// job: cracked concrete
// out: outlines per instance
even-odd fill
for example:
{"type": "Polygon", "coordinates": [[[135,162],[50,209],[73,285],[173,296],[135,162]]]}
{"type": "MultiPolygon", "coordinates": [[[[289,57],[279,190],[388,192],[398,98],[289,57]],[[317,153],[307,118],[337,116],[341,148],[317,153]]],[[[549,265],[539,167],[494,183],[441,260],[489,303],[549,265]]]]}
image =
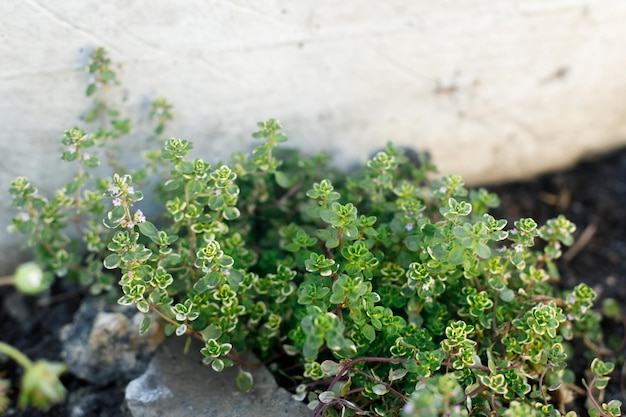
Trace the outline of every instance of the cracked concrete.
{"type": "MultiPolygon", "coordinates": [[[[443,173],[456,172],[473,184],[517,179],[568,166],[580,158],[626,144],[626,54],[622,53],[626,38],[626,3],[620,0],[589,2],[578,0],[476,0],[463,3],[398,0],[380,2],[365,0],[298,2],[279,0],[269,3],[228,0],[205,0],[141,2],[78,0],[55,1],[0,1],[0,155],[0,190],[7,190],[15,175],[28,175],[44,195],[50,196],[72,176],[70,168],[58,163],[63,131],[81,123],[79,118],[90,103],[84,96],[86,77],[83,71],[89,51],[98,45],[108,48],[124,87],[110,97],[139,122],[134,127],[136,142],[129,142],[126,154],[134,157],[139,153],[147,119],[146,102],[163,94],[174,106],[175,118],[166,134],[193,140],[197,155],[209,160],[224,159],[233,151],[250,149],[254,141],[249,137],[257,121],[273,117],[280,119],[292,144],[308,152],[326,150],[334,155],[338,165],[352,166],[391,140],[399,145],[428,150],[443,173]]],[[[20,239],[3,233],[0,237],[0,253],[14,253],[20,239]]],[[[0,274],[11,273],[16,259],[0,255],[0,274]]],[[[0,214],[0,229],[5,229],[12,215],[7,198],[0,214]]]]}

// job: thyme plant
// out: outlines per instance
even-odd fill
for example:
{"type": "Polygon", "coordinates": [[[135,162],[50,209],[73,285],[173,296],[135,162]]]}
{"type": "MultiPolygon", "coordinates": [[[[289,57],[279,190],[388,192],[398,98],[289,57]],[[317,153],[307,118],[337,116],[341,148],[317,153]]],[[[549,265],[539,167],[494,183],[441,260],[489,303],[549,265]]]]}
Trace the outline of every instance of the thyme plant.
{"type": "MultiPolygon", "coordinates": [[[[614,365],[607,357],[594,359],[581,389],[568,366],[569,342],[582,337],[599,344],[602,339],[599,313],[592,307],[597,294],[584,283],[563,291],[553,285],[560,278],[555,262],[572,242],[575,226],[562,215],[540,226],[530,217],[509,223],[488,213],[499,204],[497,196],[483,189],[468,190],[458,175],[435,177],[433,164],[423,155],[413,158],[391,144],[371,158],[361,169],[346,173],[332,168],[326,155],[304,156],[279,146],[287,139],[278,120],[262,121],[253,135],[259,142],[250,154],[237,153],[226,163],[189,157],[194,144],[186,139],[169,138],[137,175],[116,166],[112,178],[95,180],[93,191],[86,190],[89,168],[96,164],[84,152],[128,132],[131,125],[98,101],[94,111],[102,118],[113,115],[115,121],[91,134],[76,129],[66,133],[63,159],[78,162],[80,175],[50,201],[38,196],[28,181],[18,178],[12,188],[15,205],[25,210],[14,219],[14,229],[29,234],[45,270],[58,276],[76,272],[81,281],[109,285],[115,273],[121,289],[118,304],[132,305],[145,314],[140,330],[145,333],[156,319],[165,322],[166,334],[200,341],[204,362],[217,371],[236,365],[240,370],[236,382],[241,390],[248,391],[254,382],[240,353],[251,349],[292,385],[295,400],[306,401],[314,416],[364,415],[501,416],[572,416],[565,394],[585,395],[591,416],[621,416],[620,401],[601,401],[614,365]],[[158,216],[148,219],[140,207],[144,194],[140,190],[146,171],[166,173],[154,194],[163,207],[158,216]],[[69,240],[61,232],[76,223],[89,254],[67,249],[69,240]]],[[[95,76],[86,93],[97,94],[97,85],[115,81],[104,52],[98,49],[88,70],[95,76]]],[[[162,100],[153,114],[157,117],[156,135],[160,135],[171,116],[169,104],[162,100]]]]}

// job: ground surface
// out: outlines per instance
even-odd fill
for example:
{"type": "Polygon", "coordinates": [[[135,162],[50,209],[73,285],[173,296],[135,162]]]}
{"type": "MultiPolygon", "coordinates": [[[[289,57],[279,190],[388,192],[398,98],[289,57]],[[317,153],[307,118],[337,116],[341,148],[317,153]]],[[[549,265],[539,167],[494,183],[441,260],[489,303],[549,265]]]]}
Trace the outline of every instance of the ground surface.
{"type": "MultiPolygon", "coordinates": [[[[529,182],[510,184],[488,188],[501,196],[502,206],[495,213],[497,217],[513,220],[522,217],[532,217],[539,223],[563,213],[577,225],[578,243],[567,253],[560,265],[563,276],[561,286],[570,287],[583,280],[599,292],[602,298],[608,296],[615,298],[626,314],[626,148],[603,159],[583,163],[570,171],[548,175],[529,182]]],[[[60,349],[57,330],[71,319],[80,302],[81,295],[71,288],[57,284],[52,294],[59,299],[49,305],[43,305],[35,299],[18,297],[8,288],[0,289],[0,340],[14,344],[32,358],[59,360],[60,349]]],[[[103,387],[92,386],[67,374],[63,379],[70,393],[68,403],[54,407],[47,414],[32,410],[21,411],[11,408],[6,415],[17,416],[46,416],[65,417],[83,411],[85,416],[121,416],[125,381],[119,381],[103,387]]],[[[625,400],[624,376],[621,371],[625,351],[623,344],[617,353],[622,359],[607,390],[609,399],[625,400]]],[[[10,362],[0,360],[0,372],[16,381],[18,371],[10,362]]],[[[621,323],[606,323],[606,332],[621,340],[624,332],[621,323]]]]}

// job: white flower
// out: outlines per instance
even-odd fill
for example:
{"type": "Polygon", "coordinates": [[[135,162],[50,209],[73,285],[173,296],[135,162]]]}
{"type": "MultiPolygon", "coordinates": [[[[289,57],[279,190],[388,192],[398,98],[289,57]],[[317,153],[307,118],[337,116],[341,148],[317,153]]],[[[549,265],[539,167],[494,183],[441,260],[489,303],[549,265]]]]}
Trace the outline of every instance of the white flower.
{"type": "Polygon", "coordinates": [[[74,145],[70,145],[68,149],[68,151],[71,155],[72,154],[76,153],[76,146],[74,145]]]}
{"type": "Polygon", "coordinates": [[[409,231],[413,230],[413,226],[414,227],[412,223],[408,223],[405,227],[406,232],[407,231],[409,231]]]}
{"type": "Polygon", "coordinates": [[[135,213],[134,218],[135,222],[138,223],[142,223],[146,221],[146,217],[145,216],[141,210],[137,210],[135,213]]]}
{"type": "Polygon", "coordinates": [[[120,198],[115,198],[112,202],[113,206],[118,207],[122,205],[122,202],[120,198]]]}
{"type": "Polygon", "coordinates": [[[435,282],[433,278],[431,276],[427,282],[422,285],[422,290],[425,291],[429,291],[434,284],[435,282]]]}

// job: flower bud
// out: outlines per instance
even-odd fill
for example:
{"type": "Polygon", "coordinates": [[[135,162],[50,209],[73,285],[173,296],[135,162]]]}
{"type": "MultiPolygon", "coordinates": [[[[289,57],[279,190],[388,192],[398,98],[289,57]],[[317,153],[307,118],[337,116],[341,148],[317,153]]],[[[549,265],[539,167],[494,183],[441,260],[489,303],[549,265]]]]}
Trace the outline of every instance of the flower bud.
{"type": "Polygon", "coordinates": [[[50,284],[50,280],[45,278],[46,277],[39,265],[34,262],[27,262],[18,267],[14,275],[13,282],[18,291],[28,295],[34,295],[42,292],[49,288],[50,284]]]}

